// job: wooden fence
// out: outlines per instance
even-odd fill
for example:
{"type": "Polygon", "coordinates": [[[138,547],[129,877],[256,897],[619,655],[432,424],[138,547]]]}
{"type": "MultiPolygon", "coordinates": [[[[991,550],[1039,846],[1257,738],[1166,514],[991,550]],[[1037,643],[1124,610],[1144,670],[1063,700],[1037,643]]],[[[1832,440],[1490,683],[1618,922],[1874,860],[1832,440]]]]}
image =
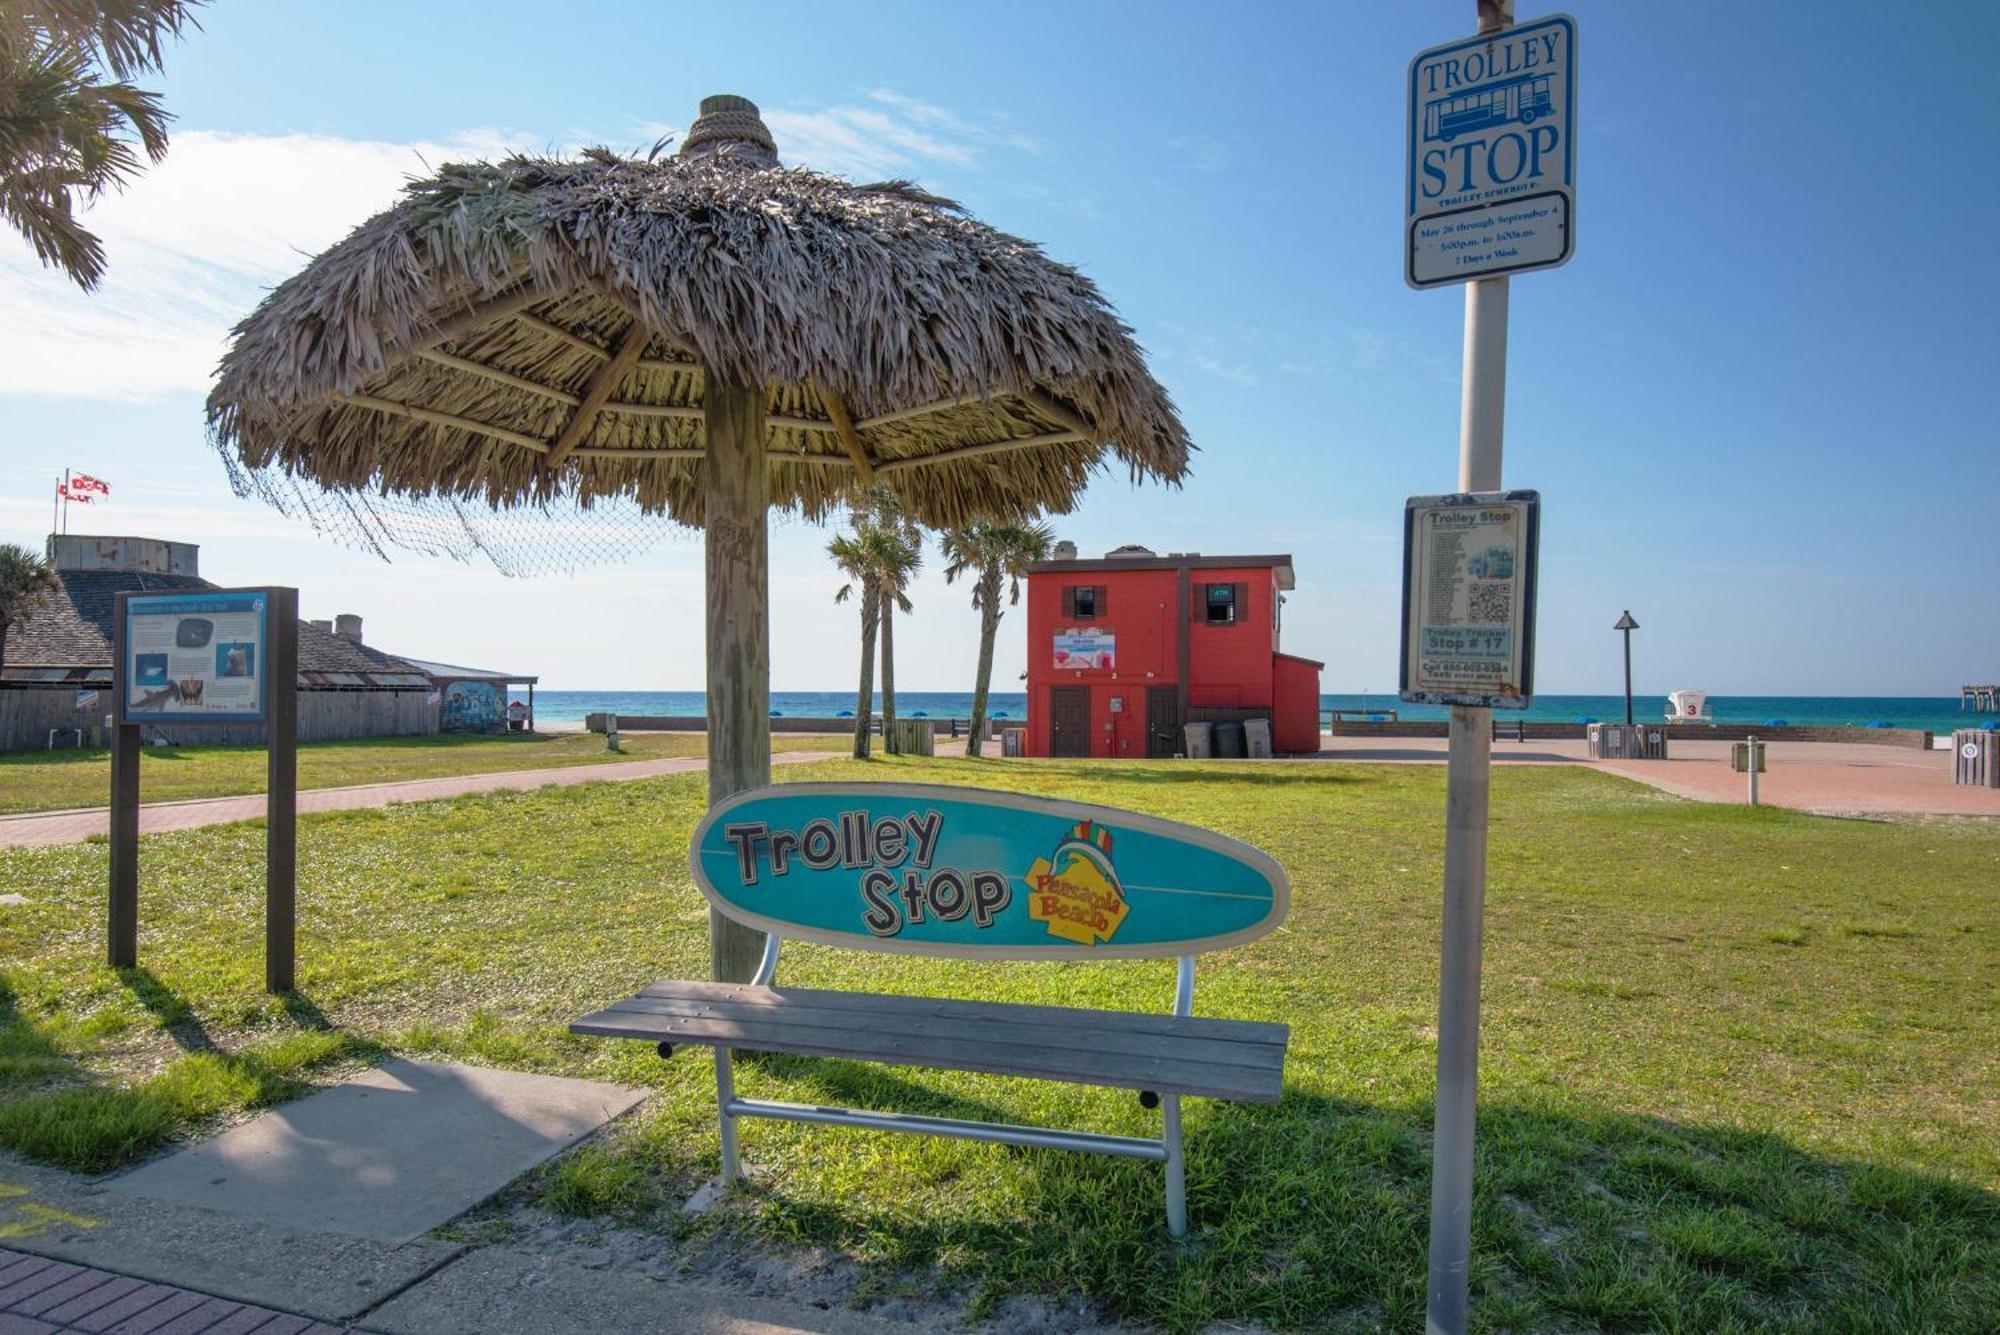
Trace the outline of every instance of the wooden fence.
{"type": "MultiPolygon", "coordinates": [[[[425,688],[405,690],[302,690],[299,694],[299,740],[303,742],[369,737],[429,734],[438,731],[438,706],[428,702],[425,688]]],[[[104,745],[104,707],[86,716],[76,710],[76,686],[45,687],[12,683],[0,688],[0,751],[39,750],[48,746],[50,730],[83,727],[86,745],[104,745]]],[[[172,744],[262,744],[263,728],[251,725],[171,724],[146,727],[147,743],[160,739],[172,744]]],[[[66,734],[58,744],[74,745],[74,737],[66,734]]],[[[109,701],[109,688],[100,691],[100,701],[109,701]]]]}

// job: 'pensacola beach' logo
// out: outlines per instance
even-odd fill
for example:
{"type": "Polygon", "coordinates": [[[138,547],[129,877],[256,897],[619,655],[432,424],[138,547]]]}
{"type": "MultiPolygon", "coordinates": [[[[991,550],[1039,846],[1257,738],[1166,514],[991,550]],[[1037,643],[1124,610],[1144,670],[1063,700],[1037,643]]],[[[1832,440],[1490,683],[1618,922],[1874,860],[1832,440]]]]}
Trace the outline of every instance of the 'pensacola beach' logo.
{"type": "Polygon", "coordinates": [[[1130,910],[1111,858],[1112,837],[1109,831],[1091,821],[1082,821],[1065,834],[1050,858],[1036,858],[1025,877],[1030,889],[1029,917],[1045,924],[1050,935],[1087,946],[1110,941],[1130,910]]]}

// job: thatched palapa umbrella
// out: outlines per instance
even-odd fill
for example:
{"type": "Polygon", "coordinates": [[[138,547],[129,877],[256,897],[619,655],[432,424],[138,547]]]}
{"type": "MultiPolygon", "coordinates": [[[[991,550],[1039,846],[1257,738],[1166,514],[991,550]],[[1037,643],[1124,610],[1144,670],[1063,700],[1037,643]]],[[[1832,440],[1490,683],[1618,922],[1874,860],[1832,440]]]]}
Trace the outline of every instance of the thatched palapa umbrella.
{"type": "MultiPolygon", "coordinates": [[[[571,161],[527,157],[445,167],[277,288],[237,329],[207,406],[211,431],[239,489],[277,501],[298,484],[335,491],[351,514],[384,526],[370,499],[431,499],[449,507],[545,507],[622,497],[705,531],[710,802],[769,781],[767,511],[773,503],[818,519],[870,482],[890,488],[914,518],[938,527],[1068,508],[1109,450],[1138,477],[1181,478],[1191,446],[1166,394],[1149,373],[1128,329],[1083,275],[903,181],[865,185],[778,164],[774,142],[750,101],[709,97],[675,156],[638,161],[595,150],[571,161]]],[[[715,976],[749,978],[762,937],[724,919],[712,919],[715,976]]]]}

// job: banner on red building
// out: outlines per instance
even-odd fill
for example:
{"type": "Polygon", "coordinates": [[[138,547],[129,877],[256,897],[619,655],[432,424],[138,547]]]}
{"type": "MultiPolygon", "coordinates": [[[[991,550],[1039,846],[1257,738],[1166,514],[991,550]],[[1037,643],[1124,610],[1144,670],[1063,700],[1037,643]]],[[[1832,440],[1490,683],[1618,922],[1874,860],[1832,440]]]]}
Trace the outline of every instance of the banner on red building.
{"type": "Polygon", "coordinates": [[[1053,664],[1057,670],[1095,669],[1115,669],[1115,635],[1112,631],[1091,629],[1083,630],[1058,630],[1053,636],[1053,664]]]}

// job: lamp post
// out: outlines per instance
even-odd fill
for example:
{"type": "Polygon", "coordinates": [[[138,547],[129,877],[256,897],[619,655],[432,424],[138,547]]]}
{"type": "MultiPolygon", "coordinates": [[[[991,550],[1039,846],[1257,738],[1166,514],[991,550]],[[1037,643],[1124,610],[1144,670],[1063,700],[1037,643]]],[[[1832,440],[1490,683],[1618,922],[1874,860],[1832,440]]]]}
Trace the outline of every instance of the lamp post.
{"type": "Polygon", "coordinates": [[[1614,626],[1615,630],[1622,632],[1624,641],[1625,722],[1628,727],[1634,724],[1633,707],[1631,643],[1630,634],[1640,626],[1627,609],[1614,626]]]}

